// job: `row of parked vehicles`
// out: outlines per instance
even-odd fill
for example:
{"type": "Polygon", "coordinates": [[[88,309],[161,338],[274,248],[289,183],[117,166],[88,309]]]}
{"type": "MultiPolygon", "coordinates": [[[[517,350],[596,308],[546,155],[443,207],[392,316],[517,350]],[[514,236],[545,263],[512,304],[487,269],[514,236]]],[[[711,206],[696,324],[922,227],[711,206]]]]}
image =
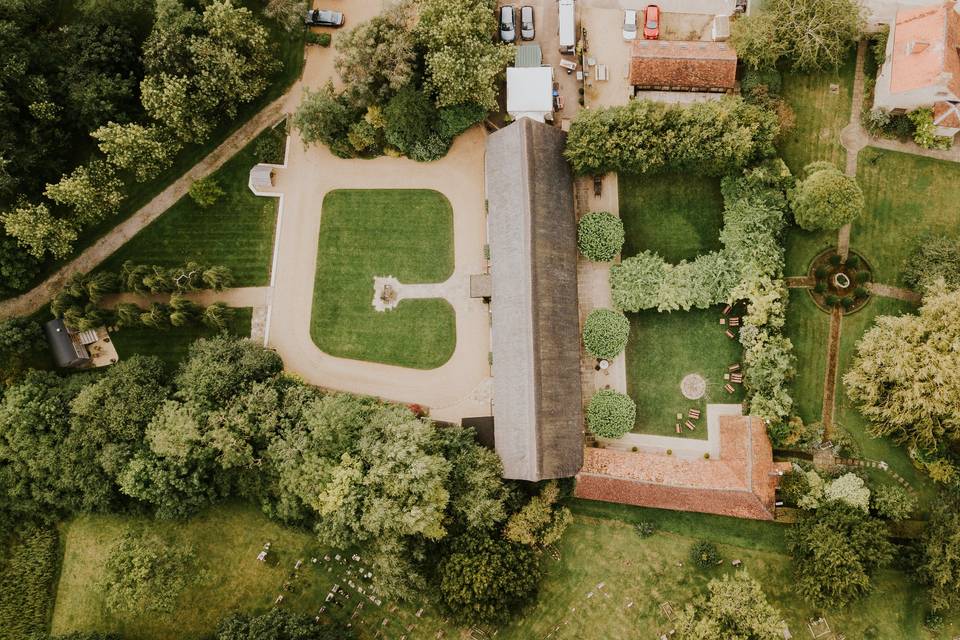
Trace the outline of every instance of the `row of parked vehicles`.
{"type": "MultiPolygon", "coordinates": [[[[651,4],[646,6],[642,13],[643,23],[643,35],[644,39],[655,40],[659,38],[660,14],[660,9],[658,5],[651,4]]],[[[638,12],[634,10],[626,10],[624,18],[623,35],[624,40],[629,41],[636,40],[638,33],[638,12]]]]}
{"type": "MultiPolygon", "coordinates": [[[[500,8],[499,13],[499,33],[501,41],[508,43],[516,42],[517,33],[516,24],[516,10],[514,6],[510,5],[505,5],[500,8]]],[[[522,6],[520,10],[520,39],[526,41],[535,39],[535,29],[534,10],[532,6],[522,6]]]]}
{"type": "MultiPolygon", "coordinates": [[[[637,10],[625,10],[624,15],[624,21],[622,33],[624,40],[631,41],[636,39],[640,30],[638,26],[638,18],[642,17],[642,31],[644,39],[659,39],[660,9],[658,5],[652,4],[645,7],[641,16],[637,10]]],[[[516,8],[511,5],[504,5],[499,10],[499,36],[501,41],[505,43],[514,43],[517,38],[517,15],[516,8]]],[[[534,8],[530,6],[521,6],[520,11],[520,39],[526,41],[533,40],[535,36],[535,27],[534,8]]],[[[561,1],[561,32],[563,25],[563,4],[570,6],[571,20],[573,1],[565,2],[561,1]]]]}

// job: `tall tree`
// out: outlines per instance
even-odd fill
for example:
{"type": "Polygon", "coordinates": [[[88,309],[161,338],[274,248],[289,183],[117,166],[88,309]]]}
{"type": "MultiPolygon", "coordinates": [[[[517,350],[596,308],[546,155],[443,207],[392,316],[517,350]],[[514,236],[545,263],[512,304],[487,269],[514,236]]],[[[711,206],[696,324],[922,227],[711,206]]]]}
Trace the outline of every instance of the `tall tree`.
{"type": "Polygon", "coordinates": [[[954,611],[960,602],[960,505],[956,499],[948,499],[937,506],[934,510],[930,521],[919,544],[920,556],[917,568],[917,574],[921,583],[927,586],[931,610],[938,612],[954,611]]]}
{"type": "Polygon", "coordinates": [[[871,424],[869,428],[874,436],[890,436],[899,442],[932,451],[957,442],[960,438],[960,353],[956,346],[960,338],[960,291],[947,292],[942,282],[930,288],[918,315],[880,316],[858,343],[853,365],[843,379],[848,393],[871,424]]]}
{"type": "Polygon", "coordinates": [[[4,226],[7,234],[17,240],[18,245],[26,250],[30,256],[41,260],[48,253],[55,258],[65,257],[71,252],[77,237],[76,228],[68,222],[53,216],[45,203],[35,204],[22,200],[13,208],[0,214],[0,221],[4,226]]]}
{"type": "Polygon", "coordinates": [[[232,398],[249,390],[254,383],[271,378],[282,370],[283,363],[277,354],[248,340],[239,340],[225,335],[200,340],[191,345],[188,358],[181,366],[175,378],[178,397],[198,407],[207,409],[222,406],[232,398]]]}
{"type": "Polygon", "coordinates": [[[708,595],[693,606],[689,606],[680,613],[676,622],[677,635],[680,640],[781,640],[783,636],[783,626],[780,613],[768,602],[760,584],[743,570],[733,575],[725,575],[719,579],[712,579],[708,585],[708,595]]]}

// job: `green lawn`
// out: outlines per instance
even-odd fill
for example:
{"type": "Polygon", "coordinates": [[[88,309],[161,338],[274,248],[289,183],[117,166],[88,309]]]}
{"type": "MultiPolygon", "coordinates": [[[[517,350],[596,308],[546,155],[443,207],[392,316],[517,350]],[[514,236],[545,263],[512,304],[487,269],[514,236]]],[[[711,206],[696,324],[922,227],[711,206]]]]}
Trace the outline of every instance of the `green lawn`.
{"type": "Polygon", "coordinates": [[[794,401],[793,413],[800,416],[806,423],[819,422],[821,418],[824,381],[825,377],[830,318],[828,314],[817,308],[807,291],[802,289],[790,289],[784,334],[792,341],[796,358],[797,375],[792,384],[790,393],[794,401]]]}
{"type": "Polygon", "coordinates": [[[835,162],[839,168],[844,169],[847,154],[840,144],[840,132],[849,122],[851,111],[853,81],[855,69],[855,51],[851,51],[844,65],[837,70],[812,74],[784,73],[782,94],[796,114],[796,127],[786,134],[779,145],[781,154],[792,171],[797,174],[807,163],[818,160],[827,160],[835,162]],[[830,90],[830,84],[839,84],[839,90],[835,93],[830,90]]]}
{"type": "Polygon", "coordinates": [[[37,272],[35,283],[38,283],[133,214],[222,143],[227,138],[253,116],[285,92],[301,76],[304,60],[304,43],[305,31],[298,29],[288,32],[275,21],[263,18],[263,2],[259,0],[238,0],[235,4],[246,6],[260,18],[269,31],[270,40],[276,44],[276,58],[282,62],[282,67],[274,76],[270,85],[261,97],[250,103],[240,107],[236,118],[222,123],[205,143],[190,145],[177,155],[172,166],[154,179],[142,184],[130,180],[126,190],[127,197],[117,215],[82,231],[74,247],[74,253],[63,260],[45,262],[37,272]]]}
{"type": "Polygon", "coordinates": [[[441,366],[452,356],[456,344],[455,311],[445,299],[404,300],[393,310],[378,313],[372,307],[374,276],[392,276],[407,284],[443,282],[452,275],[454,268],[453,214],[449,201],[439,192],[429,190],[395,189],[391,190],[336,190],[327,194],[323,203],[311,326],[311,335],[316,345],[329,355],[428,370],[441,366]]]}
{"type": "Polygon", "coordinates": [[[126,259],[141,263],[176,266],[190,259],[204,264],[228,266],[234,277],[234,286],[264,286],[269,284],[276,219],[276,199],[255,196],[248,187],[249,171],[259,160],[255,152],[257,140],[268,135],[267,131],[226,163],[213,177],[226,193],[211,208],[203,209],[186,195],[151,224],[136,235],[105,261],[103,268],[117,271],[126,259]]]}
{"type": "MultiPolygon", "coordinates": [[[[121,360],[135,354],[155,356],[163,360],[171,372],[186,357],[191,344],[199,338],[215,335],[216,331],[200,324],[187,327],[173,327],[165,331],[160,331],[146,327],[122,328],[110,334],[121,360]]],[[[232,335],[246,337],[250,337],[252,308],[239,308],[234,310],[234,315],[226,331],[232,335]]]]}
{"type": "Polygon", "coordinates": [[[691,175],[666,174],[654,176],[619,175],[619,187],[620,215],[625,225],[626,239],[622,254],[629,257],[647,249],[659,253],[666,261],[675,263],[685,259],[690,261],[703,253],[721,249],[719,234],[722,224],[723,203],[718,179],[691,175]]]}
{"type": "MultiPolygon", "coordinates": [[[[233,610],[266,611],[281,592],[286,606],[316,615],[333,583],[346,584],[342,568],[322,560],[327,550],[317,547],[311,534],[275,526],[254,508],[232,503],[209,510],[187,522],[174,523],[119,516],[82,516],[62,526],[65,550],[53,624],[54,634],[80,630],[117,631],[131,640],[190,639],[209,633],[223,612],[233,610]],[[131,525],[149,526],[175,542],[193,545],[210,579],[184,593],[177,613],[138,617],[113,615],[105,611],[98,586],[109,547],[131,525]],[[254,557],[265,541],[270,541],[280,564],[259,564],[254,557]],[[280,591],[296,559],[306,560],[290,591],[280,591]]],[[[658,610],[661,601],[682,607],[712,578],[732,570],[729,560],[737,559],[760,582],[772,603],[778,607],[797,639],[806,635],[804,621],[819,613],[796,596],[783,541],[784,526],[771,523],[572,500],[574,520],[559,547],[560,561],[544,555],[546,573],[538,600],[496,635],[506,640],[542,639],[559,626],[552,639],[654,637],[668,627],[658,610]],[[716,541],[726,564],[704,571],[695,568],[686,559],[691,545],[698,538],[716,541]],[[657,522],[658,532],[642,540],[632,525],[639,520],[657,522]]],[[[936,634],[928,635],[919,627],[924,612],[918,589],[905,574],[890,569],[878,575],[876,591],[847,610],[824,613],[834,629],[850,638],[951,638],[960,628],[954,619],[936,634]]],[[[462,633],[423,598],[407,604],[384,601],[379,608],[368,602],[354,623],[364,640],[375,638],[433,638],[441,628],[449,639],[462,633]],[[412,633],[402,628],[410,623],[418,626],[412,633]],[[424,606],[421,618],[413,613],[424,606]]],[[[328,604],[328,613],[346,620],[359,598],[356,593],[343,610],[328,604]]]]}
{"type": "MultiPolygon", "coordinates": [[[[675,436],[676,413],[685,415],[690,408],[698,408],[704,411],[707,403],[734,403],[743,401],[743,386],[734,384],[736,391],[732,396],[723,389],[728,365],[741,361],[742,350],[738,341],[729,339],[718,322],[721,314],[719,308],[663,313],[651,310],[629,315],[631,323],[631,333],[626,352],[628,392],[637,404],[636,432],[675,436]],[[698,373],[708,381],[707,394],[699,400],[689,400],[682,395],[680,385],[682,378],[689,373],[698,373]]],[[[694,432],[682,427],[683,437],[707,438],[705,412],[694,432]]]]}
{"type": "Polygon", "coordinates": [[[866,148],[859,155],[858,178],[866,198],[866,209],[864,218],[854,223],[851,235],[851,246],[865,256],[872,266],[875,280],[893,285],[902,285],[902,265],[923,234],[957,233],[960,222],[960,164],[872,148],[866,148]]]}
{"type": "Polygon", "coordinates": [[[837,231],[806,231],[792,224],[787,230],[784,238],[785,260],[785,276],[802,276],[807,275],[813,259],[823,251],[832,247],[836,247],[838,235],[837,231]]]}

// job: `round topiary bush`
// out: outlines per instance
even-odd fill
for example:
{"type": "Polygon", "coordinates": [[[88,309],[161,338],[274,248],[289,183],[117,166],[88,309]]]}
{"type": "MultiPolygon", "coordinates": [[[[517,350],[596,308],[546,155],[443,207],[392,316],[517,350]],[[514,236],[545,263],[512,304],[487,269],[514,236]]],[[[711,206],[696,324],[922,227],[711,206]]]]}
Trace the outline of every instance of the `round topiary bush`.
{"type": "Polygon", "coordinates": [[[717,565],[721,560],[719,552],[714,544],[708,541],[700,541],[694,543],[690,550],[690,559],[698,568],[706,568],[717,565]]]}
{"type": "Polygon", "coordinates": [[[624,229],[622,221],[618,217],[606,212],[595,212],[587,214],[581,218],[578,227],[578,246],[581,253],[587,258],[594,261],[611,261],[621,249],[624,242],[624,229]]]}
{"type": "Polygon", "coordinates": [[[636,416],[636,406],[633,400],[628,396],[609,389],[604,389],[597,392],[592,398],[587,408],[587,423],[590,430],[593,434],[599,437],[614,439],[621,437],[633,428],[636,416]]]}
{"type": "Polygon", "coordinates": [[[797,182],[796,187],[790,193],[790,205],[797,224],[805,230],[831,230],[838,229],[861,215],[865,205],[863,194],[855,179],[845,175],[830,162],[813,162],[805,167],[806,179],[797,182]]]}
{"type": "Polygon", "coordinates": [[[589,314],[585,322],[583,333],[583,342],[588,353],[597,358],[612,359],[622,352],[626,346],[630,330],[630,324],[627,318],[621,313],[608,309],[596,309],[589,314]]]}

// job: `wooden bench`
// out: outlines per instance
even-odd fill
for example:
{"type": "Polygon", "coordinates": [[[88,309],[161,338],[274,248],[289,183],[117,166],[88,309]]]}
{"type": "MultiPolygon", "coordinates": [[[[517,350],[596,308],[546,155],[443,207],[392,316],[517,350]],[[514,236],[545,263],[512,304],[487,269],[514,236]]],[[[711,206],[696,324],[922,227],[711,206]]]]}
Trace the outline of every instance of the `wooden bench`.
{"type": "Polygon", "coordinates": [[[688,419],[685,423],[685,426],[690,430],[695,430],[695,425],[693,425],[688,419]]]}
{"type": "Polygon", "coordinates": [[[727,383],[724,387],[726,391],[730,394],[733,394],[735,390],[734,388],[731,384],[727,383]]]}
{"type": "Polygon", "coordinates": [[[728,328],[725,332],[728,338],[733,339],[735,338],[735,336],[728,328]]]}
{"type": "Polygon", "coordinates": [[[701,412],[699,409],[690,409],[688,413],[688,417],[692,419],[699,419],[701,412]]]}

